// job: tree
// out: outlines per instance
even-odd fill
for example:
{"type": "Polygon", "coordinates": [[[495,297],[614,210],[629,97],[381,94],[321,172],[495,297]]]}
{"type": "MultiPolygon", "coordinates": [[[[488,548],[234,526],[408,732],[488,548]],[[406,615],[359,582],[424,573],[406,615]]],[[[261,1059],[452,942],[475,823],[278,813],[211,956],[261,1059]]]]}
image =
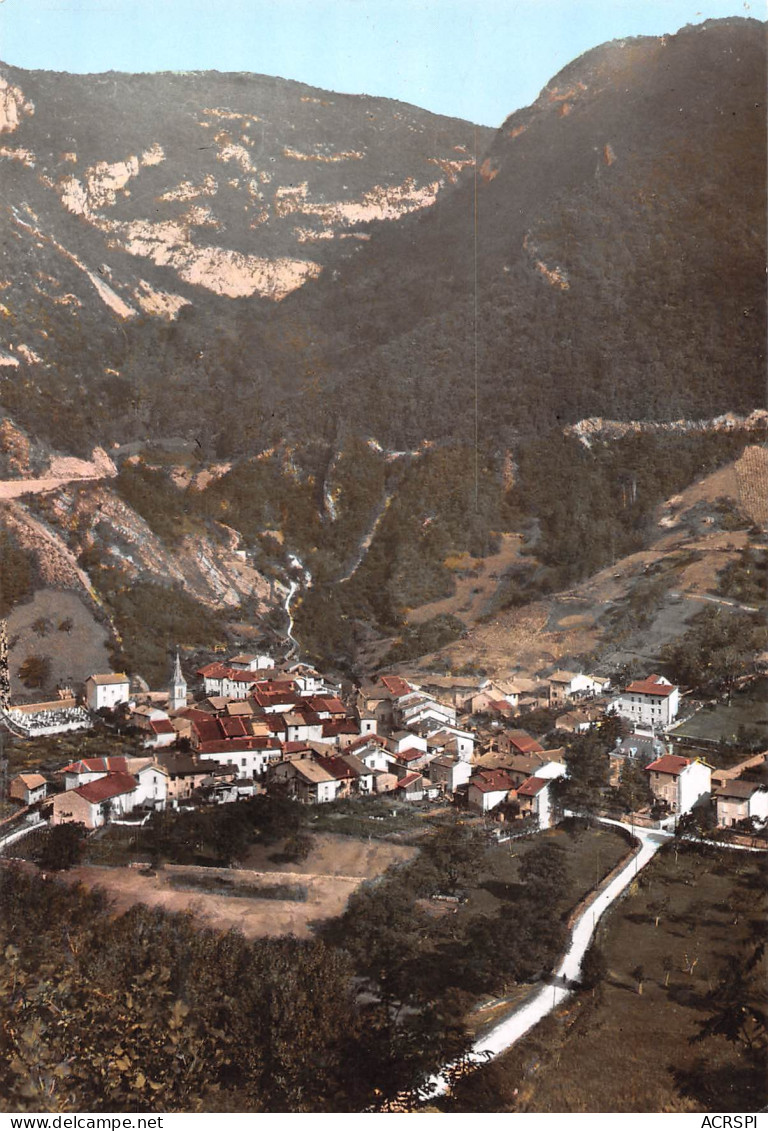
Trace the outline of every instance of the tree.
{"type": "Polygon", "coordinates": [[[546,907],[548,916],[552,914],[552,906],[562,899],[567,892],[569,879],[566,850],[559,844],[545,843],[536,846],[526,853],[522,860],[521,870],[529,898],[546,907]]]}
{"type": "Polygon", "coordinates": [[[651,804],[654,798],[650,789],[648,775],[644,770],[644,759],[638,756],[627,755],[621,765],[619,784],[614,793],[617,802],[626,813],[634,812],[651,804]]]}
{"type": "Polygon", "coordinates": [[[707,995],[707,1002],[712,1011],[709,1017],[699,1024],[700,1032],[692,1040],[699,1041],[710,1035],[722,1035],[731,1043],[743,1046],[749,1053],[768,1047],[768,1015],[766,1011],[766,995],[763,960],[765,955],[765,944],[761,941],[751,952],[740,956],[729,956],[721,970],[717,986],[707,995]]]}
{"type": "Polygon", "coordinates": [[[432,868],[434,872],[432,879],[434,886],[454,892],[469,882],[472,878],[477,876],[487,849],[487,843],[485,831],[476,825],[467,824],[459,820],[441,827],[424,849],[424,862],[427,868],[432,868]]]}
{"type": "Polygon", "coordinates": [[[671,973],[674,967],[674,963],[672,957],[668,954],[664,956],[662,965],[664,972],[664,986],[668,988],[671,973]]]}
{"type": "Polygon", "coordinates": [[[288,838],[284,846],[283,855],[288,861],[302,862],[306,860],[309,855],[313,845],[313,840],[311,836],[298,832],[288,838]]]}
{"type": "Polygon", "coordinates": [[[556,780],[555,790],[559,804],[563,807],[579,813],[592,813],[601,807],[609,788],[610,766],[607,741],[599,731],[591,731],[577,736],[571,740],[565,755],[567,775],[556,780]]]}
{"type": "Polygon", "coordinates": [[[350,897],[345,914],[336,922],[333,936],[352,956],[356,970],[367,982],[372,991],[379,993],[386,1009],[400,1007],[414,998],[420,986],[418,962],[422,952],[422,935],[426,934],[429,924],[427,917],[416,905],[412,897],[398,884],[386,881],[365,884],[350,897]]]}
{"type": "Polygon", "coordinates": [[[583,987],[594,991],[604,979],[608,970],[608,965],[604,952],[597,942],[592,941],[583,958],[580,969],[580,980],[583,987]]]}
{"type": "Polygon", "coordinates": [[[639,964],[632,970],[631,975],[637,986],[637,994],[642,996],[645,977],[644,967],[639,964]]]}
{"type": "Polygon", "coordinates": [[[669,908],[670,902],[669,895],[656,900],[648,904],[648,910],[651,916],[654,920],[654,927],[658,928],[660,920],[669,908]]]}
{"type": "Polygon", "coordinates": [[[29,655],[22,663],[19,669],[19,677],[28,688],[40,688],[46,685],[50,679],[51,669],[51,658],[37,655],[29,655]]]}
{"type": "Polygon", "coordinates": [[[53,826],[48,829],[37,860],[38,866],[45,871],[66,870],[77,865],[81,860],[88,831],[83,824],[71,822],[53,826]]]}
{"type": "Polygon", "coordinates": [[[701,691],[724,691],[730,701],[737,678],[752,668],[755,654],[765,649],[768,633],[763,620],[757,615],[734,611],[730,609],[705,609],[695,617],[692,625],[684,635],[663,650],[663,657],[671,666],[676,679],[701,691]]]}

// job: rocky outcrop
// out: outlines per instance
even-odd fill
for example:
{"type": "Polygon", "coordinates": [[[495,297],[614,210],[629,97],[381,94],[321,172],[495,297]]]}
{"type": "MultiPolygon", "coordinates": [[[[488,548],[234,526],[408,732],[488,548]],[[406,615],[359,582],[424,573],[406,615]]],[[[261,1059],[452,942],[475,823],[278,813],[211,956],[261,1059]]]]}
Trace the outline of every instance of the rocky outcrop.
{"type": "Polygon", "coordinates": [[[47,524],[51,530],[58,529],[78,554],[85,550],[94,551],[105,565],[119,568],[129,580],[143,580],[182,585],[190,596],[213,608],[236,608],[246,598],[255,599],[267,607],[269,603],[270,585],[252,565],[233,530],[213,524],[208,532],[182,537],[171,547],[154,533],[145,520],[104,483],[87,487],[67,486],[46,497],[47,524]]]}
{"type": "Polygon", "coordinates": [[[757,409],[747,415],[727,413],[711,419],[663,421],[626,421],[608,420],[601,417],[593,417],[582,420],[564,429],[565,434],[574,435],[588,447],[593,440],[616,440],[629,435],[704,432],[728,432],[736,429],[749,431],[764,432],[768,429],[768,410],[757,409]]]}

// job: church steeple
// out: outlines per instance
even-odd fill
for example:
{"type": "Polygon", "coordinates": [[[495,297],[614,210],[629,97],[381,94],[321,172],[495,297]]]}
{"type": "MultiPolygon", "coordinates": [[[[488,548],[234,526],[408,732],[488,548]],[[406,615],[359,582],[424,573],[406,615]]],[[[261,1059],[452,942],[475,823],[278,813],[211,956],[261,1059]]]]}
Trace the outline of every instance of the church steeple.
{"type": "Polygon", "coordinates": [[[187,684],[185,680],[181,669],[179,653],[177,648],[173,670],[169,687],[169,710],[174,711],[187,706],[187,684]]]}

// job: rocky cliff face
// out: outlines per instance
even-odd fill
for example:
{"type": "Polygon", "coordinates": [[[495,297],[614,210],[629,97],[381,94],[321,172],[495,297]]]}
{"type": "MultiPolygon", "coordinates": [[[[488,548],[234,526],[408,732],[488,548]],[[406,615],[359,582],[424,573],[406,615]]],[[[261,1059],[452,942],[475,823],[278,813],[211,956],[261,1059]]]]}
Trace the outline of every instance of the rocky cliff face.
{"type": "MultiPolygon", "coordinates": [[[[74,587],[89,585],[76,571],[89,556],[129,578],[176,583],[209,607],[227,609],[252,596],[264,610],[275,603],[254,564],[279,575],[296,553],[316,578],[339,579],[357,560],[362,538],[386,506],[364,561],[376,577],[365,589],[356,571],[344,590],[360,589],[342,615],[395,622],[400,590],[428,556],[441,563],[455,548],[478,556],[505,519],[498,490],[509,483],[517,452],[535,437],[545,462],[557,453],[569,424],[587,441],[629,431],[680,431],[676,423],[749,413],[764,402],[765,296],[765,28],[755,20],[732,19],[686,29],[674,37],[609,43],[570,64],[496,133],[385,100],[342,96],[259,76],[206,74],[69,76],[0,68],[0,218],[0,465],[10,526],[24,545],[52,536],[74,587]],[[89,487],[82,477],[96,447],[120,460],[183,450],[199,487],[226,468],[193,530],[159,537],[103,472],[89,487]],[[456,453],[458,486],[474,476],[473,499],[465,506],[442,501],[447,517],[438,538],[430,498],[446,486],[449,462],[429,486],[432,456],[450,444],[456,453]],[[18,501],[18,480],[55,475],[42,510],[18,501]],[[290,466],[253,467],[253,456],[291,450],[290,466]],[[393,460],[369,467],[366,443],[374,437],[393,460]],[[401,565],[384,585],[393,544],[402,538],[401,565]],[[52,451],[86,463],[51,464],[52,451]],[[418,531],[407,528],[412,515],[424,516],[418,531]],[[377,598],[390,585],[387,609],[377,598]]],[[[436,567],[423,584],[431,594],[442,576],[436,567]]]]}
{"type": "MultiPolygon", "coordinates": [[[[45,240],[60,232],[60,209],[99,232],[100,261],[81,264],[106,307],[125,320],[144,314],[171,320],[203,291],[232,298],[258,296],[279,300],[367,239],[367,225],[431,207],[444,185],[453,183],[491,136],[491,131],[386,100],[331,94],[290,82],[251,75],[193,74],[72,76],[5,68],[0,89],[0,133],[6,134],[0,156],[5,177],[13,169],[38,220],[33,236],[45,240]]],[[[93,297],[86,286],[78,296],[83,303],[93,297]]]]}

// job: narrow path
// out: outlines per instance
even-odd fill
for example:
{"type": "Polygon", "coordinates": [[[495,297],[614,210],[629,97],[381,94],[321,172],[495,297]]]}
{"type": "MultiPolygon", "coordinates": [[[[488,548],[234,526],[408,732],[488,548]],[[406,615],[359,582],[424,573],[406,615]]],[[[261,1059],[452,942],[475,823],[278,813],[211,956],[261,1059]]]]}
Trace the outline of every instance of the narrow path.
{"type": "MultiPolygon", "coordinates": [[[[573,925],[568,948],[551,981],[505,1019],[476,1041],[469,1056],[480,1065],[508,1050],[569,996],[575,983],[579,980],[581,963],[593,937],[599,919],[613,902],[619,897],[662,846],[674,837],[674,817],[665,822],[666,827],[650,830],[631,826],[631,832],[640,842],[640,848],[613,879],[591,902],[573,925]]],[[[448,1088],[448,1081],[444,1070],[440,1075],[431,1079],[432,1096],[444,1095],[448,1088]]],[[[717,841],[704,840],[695,842],[721,848],[730,848],[763,853],[766,849],[735,845],[717,841]]],[[[622,822],[602,817],[600,822],[630,830],[630,826],[622,822]]]]}
{"type": "Polygon", "coordinates": [[[741,603],[734,600],[701,593],[693,592],[670,591],[669,595],[673,598],[679,598],[700,601],[704,601],[726,607],[734,608],[746,612],[759,612],[757,607],[741,603]]]}
{"type": "Polygon", "coordinates": [[[23,827],[5,835],[0,838],[0,850],[22,838],[39,827],[43,823],[40,818],[38,821],[30,822],[23,827]]]}
{"type": "MultiPolygon", "coordinates": [[[[552,983],[544,986],[529,1000],[477,1041],[472,1048],[470,1057],[480,1064],[494,1058],[512,1046],[570,995],[572,984],[578,981],[582,959],[588,948],[599,918],[627,887],[673,834],[666,830],[649,830],[634,828],[633,833],[640,842],[640,848],[607,886],[593,899],[573,926],[567,951],[554,975],[552,983]]],[[[433,1088],[431,1095],[440,1096],[448,1090],[448,1081],[444,1071],[430,1081],[433,1088]]],[[[620,822],[606,819],[606,823],[628,828],[620,822]]]]}
{"type": "Polygon", "coordinates": [[[294,578],[290,581],[288,591],[285,598],[284,607],[288,620],[286,635],[290,645],[286,658],[298,656],[300,652],[299,643],[293,635],[294,620],[291,607],[294,598],[300,587],[309,588],[312,583],[312,575],[297,555],[289,554],[289,567],[300,576],[301,583],[294,578]]]}

